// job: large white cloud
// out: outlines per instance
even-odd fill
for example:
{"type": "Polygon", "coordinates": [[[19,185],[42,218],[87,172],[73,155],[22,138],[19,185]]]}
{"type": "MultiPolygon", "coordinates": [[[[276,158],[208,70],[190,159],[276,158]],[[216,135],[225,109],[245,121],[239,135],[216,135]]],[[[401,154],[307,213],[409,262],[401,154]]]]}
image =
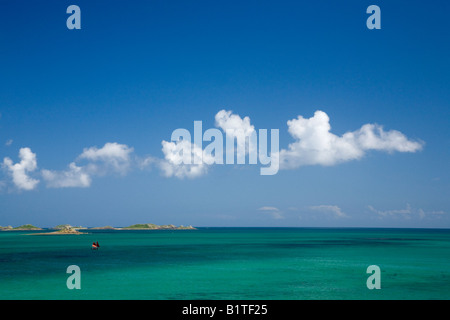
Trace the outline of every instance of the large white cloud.
{"type": "Polygon", "coordinates": [[[30,148],[25,147],[19,150],[19,158],[22,160],[19,162],[14,164],[11,158],[5,157],[3,163],[12,176],[13,183],[20,189],[27,190],[31,190],[35,188],[40,181],[32,178],[27,174],[36,170],[37,166],[36,154],[32,152],[30,148]]]}
{"type": "Polygon", "coordinates": [[[358,130],[346,133],[341,136],[338,136],[330,132],[331,128],[328,115],[322,111],[316,111],[313,117],[308,119],[301,116],[287,122],[288,126],[288,131],[296,141],[288,145],[288,149],[282,149],[280,152],[280,169],[292,169],[307,165],[333,165],[338,163],[362,158],[368,150],[373,150],[391,152],[415,152],[422,149],[424,143],[409,140],[405,135],[396,130],[384,131],[383,127],[375,124],[365,124],[358,130]]]}

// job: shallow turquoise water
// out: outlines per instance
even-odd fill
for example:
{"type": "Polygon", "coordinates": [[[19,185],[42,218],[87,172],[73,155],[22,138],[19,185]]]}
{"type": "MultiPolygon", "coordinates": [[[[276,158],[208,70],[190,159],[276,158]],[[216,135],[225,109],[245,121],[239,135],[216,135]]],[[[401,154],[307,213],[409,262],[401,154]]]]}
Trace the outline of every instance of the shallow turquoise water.
{"type": "Polygon", "coordinates": [[[27,232],[0,232],[0,299],[239,299],[450,299],[450,230],[408,229],[327,229],[305,228],[201,228],[197,230],[157,231],[91,231],[86,235],[32,236],[27,232]],[[367,276],[366,270],[369,265],[378,265],[381,270],[381,290],[369,290],[366,285],[367,276]],[[68,265],[79,265],[81,272],[81,290],[69,290],[65,283],[69,276],[66,272],[68,265]],[[93,241],[98,241],[102,247],[97,251],[92,251],[90,246],[93,241]]]}

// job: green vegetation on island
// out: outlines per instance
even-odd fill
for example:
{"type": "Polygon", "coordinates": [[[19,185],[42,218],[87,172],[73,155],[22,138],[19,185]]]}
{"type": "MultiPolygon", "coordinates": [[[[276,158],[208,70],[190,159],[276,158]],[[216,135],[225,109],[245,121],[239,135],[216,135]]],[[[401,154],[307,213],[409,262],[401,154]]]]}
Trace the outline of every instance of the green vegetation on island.
{"type": "Polygon", "coordinates": [[[41,228],[34,226],[30,224],[26,224],[24,225],[20,225],[22,226],[12,228],[11,230],[22,231],[22,230],[26,231],[33,230],[42,230],[41,228]]]}
{"type": "Polygon", "coordinates": [[[184,226],[182,225],[178,227],[174,225],[170,224],[171,225],[159,225],[148,223],[146,224],[135,224],[127,227],[121,228],[124,230],[194,230],[195,228],[191,226],[184,226]]]}

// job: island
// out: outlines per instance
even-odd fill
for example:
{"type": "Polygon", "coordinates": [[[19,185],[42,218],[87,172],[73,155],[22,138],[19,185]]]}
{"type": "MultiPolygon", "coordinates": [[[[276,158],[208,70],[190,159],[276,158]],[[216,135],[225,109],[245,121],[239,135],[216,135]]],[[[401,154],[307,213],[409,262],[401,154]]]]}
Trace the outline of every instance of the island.
{"type": "Polygon", "coordinates": [[[120,229],[125,230],[193,230],[197,229],[191,226],[186,226],[180,225],[182,226],[176,227],[177,226],[171,224],[169,225],[159,225],[149,223],[145,224],[136,224],[126,227],[120,229]]]}
{"type": "Polygon", "coordinates": [[[88,233],[79,232],[76,228],[69,226],[71,225],[67,225],[65,226],[60,228],[55,231],[51,232],[39,233],[34,233],[30,235],[77,235],[86,234],[88,233]]]}
{"type": "Polygon", "coordinates": [[[70,224],[61,224],[63,225],[58,225],[52,228],[53,229],[57,230],[61,230],[69,228],[76,229],[74,230],[86,229],[86,228],[79,226],[78,227],[69,225],[70,224]]]}
{"type": "Polygon", "coordinates": [[[41,228],[34,226],[30,224],[25,224],[14,228],[10,226],[4,227],[0,227],[0,230],[3,231],[23,231],[38,230],[42,230],[41,228]]]}
{"type": "Polygon", "coordinates": [[[88,228],[91,230],[119,230],[122,228],[117,228],[110,226],[106,226],[102,227],[94,227],[88,228]]]}

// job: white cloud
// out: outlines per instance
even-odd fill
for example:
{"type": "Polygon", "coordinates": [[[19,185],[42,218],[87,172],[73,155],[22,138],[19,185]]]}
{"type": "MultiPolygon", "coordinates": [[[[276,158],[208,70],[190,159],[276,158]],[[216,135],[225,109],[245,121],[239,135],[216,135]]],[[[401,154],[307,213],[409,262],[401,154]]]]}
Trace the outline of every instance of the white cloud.
{"type": "Polygon", "coordinates": [[[152,156],[147,156],[143,158],[139,157],[135,157],[135,162],[138,168],[142,170],[149,168],[151,168],[152,165],[157,163],[158,161],[158,159],[152,156]]]}
{"type": "Polygon", "coordinates": [[[253,144],[249,144],[246,138],[256,133],[254,126],[250,124],[250,118],[247,116],[242,119],[239,115],[233,114],[232,115],[232,111],[220,110],[215,116],[215,120],[216,126],[222,129],[229,138],[236,139],[237,152],[238,156],[247,154],[253,151],[253,149],[257,146],[253,144]]]}
{"type": "MultiPolygon", "coordinates": [[[[316,111],[313,117],[308,119],[300,116],[287,122],[288,131],[295,141],[279,152],[271,153],[271,160],[280,164],[280,169],[293,169],[307,165],[321,165],[328,166],[352,160],[360,159],[370,150],[389,152],[415,152],[421,150],[424,142],[413,141],[409,139],[401,132],[394,130],[385,131],[382,126],[375,124],[366,124],[356,131],[347,132],[340,136],[331,133],[330,119],[324,111],[316,111]]],[[[238,160],[244,163],[246,154],[256,152],[257,143],[249,143],[251,136],[256,137],[256,131],[248,116],[242,118],[238,115],[226,110],[220,110],[215,116],[215,125],[226,133],[227,140],[232,139],[236,141],[236,146],[226,150],[227,156],[237,154],[238,160]]],[[[206,173],[208,168],[204,163],[193,165],[180,164],[177,148],[183,147],[176,142],[163,142],[163,151],[165,158],[160,165],[166,176],[188,177],[195,177],[206,173]]],[[[198,146],[193,152],[201,155],[202,151],[198,146]]],[[[231,146],[226,143],[227,149],[231,146]]]]}
{"type": "MultiPolygon", "coordinates": [[[[286,148],[270,154],[278,165],[278,158],[282,169],[292,169],[307,165],[333,165],[338,163],[362,158],[368,150],[375,150],[389,152],[416,152],[422,148],[423,143],[409,140],[403,133],[394,130],[386,131],[380,126],[375,124],[365,124],[360,129],[338,136],[330,132],[331,128],[328,115],[321,111],[316,111],[313,117],[306,119],[300,116],[287,122],[289,134],[296,140],[286,148]]],[[[193,178],[204,175],[215,161],[214,157],[188,139],[172,142],[162,141],[163,159],[151,157],[140,158],[135,155],[132,147],[114,142],[108,142],[102,148],[95,147],[85,148],[81,154],[69,165],[68,169],[62,171],[42,170],[41,173],[48,187],[87,187],[91,185],[92,177],[107,174],[114,172],[124,175],[132,168],[145,169],[156,163],[166,177],[193,178]]],[[[256,144],[248,144],[250,136],[256,136],[256,132],[248,116],[242,118],[238,115],[226,110],[220,110],[215,116],[216,126],[225,132],[227,138],[236,138],[238,162],[240,156],[256,151],[256,144]]],[[[28,148],[22,148],[19,155],[22,160],[14,165],[10,158],[4,158],[3,166],[9,170],[17,187],[26,190],[33,190],[40,181],[27,176],[37,168],[36,155],[28,148]]],[[[328,211],[335,212],[336,216],[344,215],[340,210],[329,206],[328,211]]],[[[272,211],[274,216],[282,216],[280,210],[261,210],[267,212],[272,211]]],[[[234,149],[225,151],[235,154],[234,149]]],[[[13,140],[9,140],[6,144],[11,144],[13,140]]],[[[320,210],[326,210],[323,206],[320,210]]]]}
{"type": "Polygon", "coordinates": [[[204,152],[201,148],[187,140],[178,140],[180,141],[172,142],[162,141],[162,150],[164,154],[164,159],[159,162],[159,166],[166,177],[170,177],[174,176],[178,178],[182,178],[186,177],[191,178],[199,177],[207,172],[209,165],[206,163],[213,163],[214,159],[211,155],[204,152]]]}
{"type": "Polygon", "coordinates": [[[241,132],[248,137],[251,133],[255,131],[254,126],[250,124],[250,118],[247,116],[242,119],[239,115],[233,114],[232,115],[232,111],[220,110],[215,116],[216,126],[220,128],[225,132],[230,132],[230,134],[238,135],[241,132]]]}
{"type": "Polygon", "coordinates": [[[310,206],[309,209],[322,212],[328,213],[332,213],[335,217],[340,218],[345,218],[349,216],[343,212],[338,206],[334,205],[319,205],[317,206],[310,206]]]}
{"type": "Polygon", "coordinates": [[[372,205],[367,206],[370,211],[377,214],[380,218],[383,217],[398,217],[407,218],[418,217],[421,219],[428,218],[438,218],[446,214],[446,212],[441,210],[435,211],[426,211],[421,208],[414,208],[408,203],[404,209],[381,210],[375,209],[372,205]]]}
{"type": "MultiPolygon", "coordinates": [[[[412,209],[410,205],[408,204],[407,204],[405,209],[401,209],[387,210],[384,211],[375,209],[374,207],[370,205],[368,206],[369,210],[383,217],[390,216],[405,215],[409,215],[412,213],[412,209]]],[[[424,214],[423,209],[420,213],[421,215],[424,214]]]]}
{"type": "Polygon", "coordinates": [[[365,124],[358,130],[351,132],[344,133],[341,137],[330,132],[331,128],[328,115],[322,111],[316,111],[313,117],[307,119],[300,116],[296,119],[287,121],[288,131],[296,141],[288,145],[288,149],[282,149],[280,152],[280,169],[292,169],[307,165],[333,165],[342,162],[359,159],[365,155],[366,151],[373,150],[391,152],[415,152],[422,149],[424,143],[409,140],[405,135],[396,130],[384,131],[383,127],[376,124],[365,124]]]}
{"type": "Polygon", "coordinates": [[[276,207],[266,206],[264,206],[260,208],[257,210],[265,212],[269,214],[275,219],[284,219],[284,217],[281,211],[276,207]]]}
{"type": "MultiPolygon", "coordinates": [[[[44,179],[47,183],[47,187],[54,188],[83,187],[88,187],[91,185],[93,176],[102,176],[114,172],[124,175],[128,172],[132,164],[131,155],[134,149],[124,144],[119,144],[115,142],[111,143],[110,142],[105,144],[102,148],[93,147],[85,148],[81,154],[77,157],[77,161],[86,161],[85,165],[79,165],[75,162],[70,163],[68,169],[63,171],[44,170],[40,171],[44,179]]],[[[143,159],[143,163],[137,163],[143,166],[149,164],[147,159],[143,159]]]]}
{"type": "Polygon", "coordinates": [[[375,124],[365,124],[357,131],[348,133],[348,138],[355,140],[357,145],[359,145],[362,150],[376,150],[390,152],[415,152],[421,150],[423,147],[423,142],[413,141],[409,140],[404,134],[396,130],[384,131],[382,126],[375,124]]]}
{"type": "Polygon", "coordinates": [[[30,148],[21,148],[19,151],[19,157],[21,160],[20,162],[13,164],[13,161],[9,158],[5,156],[3,163],[12,176],[13,182],[19,189],[27,190],[31,190],[35,188],[39,182],[39,180],[29,177],[27,173],[32,172],[37,169],[37,165],[36,154],[32,152],[30,148]]]}
{"type": "MultiPolygon", "coordinates": [[[[159,167],[166,177],[170,177],[185,178],[183,177],[193,178],[201,176],[207,173],[209,168],[216,160],[212,154],[207,152],[200,147],[190,141],[190,134],[188,134],[189,138],[170,142],[162,140],[162,151],[164,155],[164,159],[157,161],[159,167]]],[[[216,126],[223,130],[228,137],[236,140],[238,163],[240,156],[244,156],[249,152],[249,148],[254,148],[253,144],[249,144],[246,138],[255,132],[254,126],[250,124],[249,116],[242,119],[239,115],[232,114],[232,111],[221,110],[215,116],[216,126]]],[[[232,149],[228,150],[226,154],[234,154],[234,143],[232,149]]],[[[150,162],[155,162],[154,159],[150,162]]]]}
{"type": "Polygon", "coordinates": [[[425,214],[438,215],[445,215],[446,213],[446,212],[442,210],[437,210],[439,211],[433,211],[425,212],[425,214]]]}
{"type": "Polygon", "coordinates": [[[97,174],[104,174],[111,169],[116,172],[123,174],[127,172],[130,166],[131,160],[130,155],[134,149],[124,144],[119,144],[114,142],[112,143],[106,143],[103,147],[99,149],[96,147],[85,148],[82,153],[77,159],[85,159],[92,162],[97,162],[102,163],[99,165],[91,163],[89,167],[89,171],[93,171],[97,174]]]}
{"type": "Polygon", "coordinates": [[[91,184],[91,178],[87,172],[86,173],[83,167],[78,167],[73,161],[69,166],[68,170],[60,172],[48,170],[42,170],[42,175],[44,179],[47,183],[47,187],[53,188],[76,187],[89,187],[91,184]]]}
{"type": "Polygon", "coordinates": [[[12,141],[14,140],[10,139],[5,142],[5,146],[12,146],[10,145],[14,142],[12,141]]]}

